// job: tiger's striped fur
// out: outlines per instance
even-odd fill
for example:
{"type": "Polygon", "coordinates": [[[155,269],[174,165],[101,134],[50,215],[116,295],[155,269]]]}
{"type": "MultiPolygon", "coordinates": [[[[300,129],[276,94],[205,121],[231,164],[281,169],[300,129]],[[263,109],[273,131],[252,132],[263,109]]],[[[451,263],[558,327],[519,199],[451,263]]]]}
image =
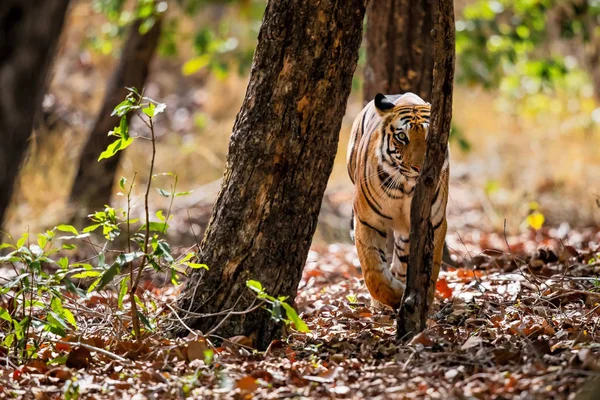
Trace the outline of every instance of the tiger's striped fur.
{"type": "MultiPolygon", "coordinates": [[[[430,117],[430,105],[414,94],[408,93],[402,95],[384,96],[380,94],[361,111],[354,121],[347,157],[348,172],[354,185],[353,218],[354,238],[366,285],[373,299],[395,309],[399,307],[405,288],[405,281],[409,251],[410,212],[411,202],[417,178],[424,161],[430,117]],[[393,259],[390,267],[387,262],[390,254],[393,259]]],[[[431,212],[431,219],[434,229],[434,266],[432,271],[429,304],[432,304],[435,287],[442,259],[444,240],[447,228],[446,219],[446,207],[448,196],[449,162],[447,153],[431,212]]]]}

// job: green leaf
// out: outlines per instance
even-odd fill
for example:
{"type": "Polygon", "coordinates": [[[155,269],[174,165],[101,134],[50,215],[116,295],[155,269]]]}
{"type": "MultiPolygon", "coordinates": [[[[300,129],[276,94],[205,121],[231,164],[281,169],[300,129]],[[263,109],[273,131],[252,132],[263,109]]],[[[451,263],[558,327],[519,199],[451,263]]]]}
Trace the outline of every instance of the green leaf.
{"type": "Polygon", "coordinates": [[[204,269],[209,270],[209,268],[206,264],[192,263],[187,262],[184,264],[193,269],[200,269],[200,268],[204,269]]]}
{"type": "Polygon", "coordinates": [[[102,226],[102,224],[93,224],[95,225],[91,225],[84,228],[83,231],[84,232],[88,233],[94,231],[98,228],[102,226]]]}
{"type": "Polygon", "coordinates": [[[120,288],[118,298],[118,309],[123,309],[123,300],[128,290],[128,285],[130,278],[128,275],[121,280],[120,284],[120,288]]]}
{"type": "Polygon", "coordinates": [[[77,229],[74,226],[70,225],[63,224],[56,226],[55,230],[56,229],[59,230],[59,231],[72,233],[75,235],[79,235],[79,233],[77,229]]]}
{"type": "MultiPolygon", "coordinates": [[[[169,227],[169,225],[163,222],[150,222],[149,229],[150,231],[155,232],[159,232],[161,233],[166,231],[169,227]]],[[[137,230],[140,231],[144,231],[146,228],[146,224],[144,224],[137,230]]]]}
{"type": "Polygon", "coordinates": [[[1,307],[0,308],[0,319],[2,319],[9,322],[12,322],[12,318],[7,310],[1,307]]]}
{"type": "Polygon", "coordinates": [[[62,249],[69,250],[73,250],[77,248],[77,246],[73,244],[63,244],[62,247],[62,249]]]}
{"type": "Polygon", "coordinates": [[[98,161],[111,157],[119,151],[127,148],[133,142],[133,138],[129,137],[128,139],[119,138],[114,142],[109,145],[105,151],[100,154],[98,161]]]}
{"type": "Polygon", "coordinates": [[[125,191],[125,185],[127,181],[128,180],[124,177],[121,177],[119,181],[119,185],[122,190],[125,191]]]}
{"type": "Polygon", "coordinates": [[[75,286],[71,280],[67,278],[64,279],[66,289],[70,292],[75,294],[82,298],[86,298],[87,296],[86,292],[83,290],[75,286]]]}
{"type": "Polygon", "coordinates": [[[7,248],[14,248],[16,247],[12,245],[7,243],[4,243],[0,244],[0,250],[7,248]]]}
{"type": "Polygon", "coordinates": [[[129,124],[128,119],[126,115],[123,115],[120,120],[119,128],[119,132],[122,139],[127,141],[130,137],[128,131],[129,133],[129,124]]]}
{"type": "Polygon", "coordinates": [[[159,241],[157,244],[157,249],[156,247],[155,255],[163,258],[166,262],[171,263],[175,260],[173,258],[171,253],[171,249],[168,243],[163,241],[159,241]]]}
{"type": "Polygon", "coordinates": [[[158,210],[160,211],[157,211],[155,215],[156,215],[156,216],[159,220],[164,222],[166,218],[165,217],[162,210],[158,210]]]}
{"type": "Polygon", "coordinates": [[[16,244],[17,249],[21,248],[25,243],[29,236],[29,234],[28,233],[24,233],[21,237],[17,242],[17,246],[16,244]]]}
{"type": "Polygon", "coordinates": [[[3,343],[6,348],[11,348],[15,338],[15,334],[13,333],[11,333],[7,335],[6,336],[3,342],[3,343]]]}
{"type": "Polygon", "coordinates": [[[208,65],[210,62],[210,55],[204,55],[202,56],[196,57],[189,60],[182,66],[182,74],[186,76],[192,75],[208,65]]]}
{"type": "Polygon", "coordinates": [[[123,266],[128,263],[132,262],[134,260],[143,256],[144,256],[144,252],[130,252],[132,253],[128,253],[120,254],[115,261],[115,264],[118,264],[119,266],[123,266]]]}
{"type": "Polygon", "coordinates": [[[89,270],[91,271],[87,271],[71,275],[71,278],[78,279],[88,278],[92,277],[96,277],[101,275],[101,272],[99,271],[89,270]]]}
{"type": "Polygon", "coordinates": [[[179,192],[175,193],[175,197],[185,196],[190,195],[193,191],[194,190],[189,190],[191,191],[179,192]]]}
{"type": "Polygon", "coordinates": [[[77,329],[77,325],[75,317],[69,309],[63,309],[63,314],[62,314],[66,321],[76,329],[77,329]]]}
{"type": "MultiPolygon", "coordinates": [[[[112,282],[115,277],[120,271],[120,265],[116,262],[108,268],[100,277],[97,281],[97,291],[101,290],[107,285],[112,282]]],[[[88,293],[92,292],[88,288],[88,293]]],[[[90,288],[95,287],[93,284],[90,288]]]]}
{"type": "Polygon", "coordinates": [[[253,280],[249,280],[246,282],[246,286],[252,290],[258,293],[262,293],[263,292],[263,288],[261,283],[259,281],[253,280]]]}
{"type": "Polygon", "coordinates": [[[137,95],[137,96],[141,96],[137,88],[135,87],[125,87],[125,89],[137,95]]]}
{"type": "Polygon", "coordinates": [[[62,302],[59,297],[56,297],[56,296],[52,298],[51,303],[51,309],[58,314],[62,314],[63,310],[62,302]]]}
{"type": "Polygon", "coordinates": [[[69,264],[69,261],[67,257],[61,257],[57,263],[62,269],[67,269],[69,264]]]}
{"type": "Polygon", "coordinates": [[[172,193],[163,189],[159,188],[156,189],[162,197],[166,197],[167,198],[171,197],[172,193]]]}
{"type": "Polygon", "coordinates": [[[65,321],[55,312],[52,311],[47,314],[47,320],[50,325],[50,331],[62,337],[66,336],[66,331],[68,328],[65,321]]]}
{"type": "Polygon", "coordinates": [[[307,333],[311,331],[306,324],[298,315],[295,309],[291,306],[285,302],[281,302],[281,306],[285,309],[286,313],[288,319],[292,321],[294,325],[296,330],[300,332],[307,333]]]}
{"type": "Polygon", "coordinates": [[[134,100],[132,98],[128,97],[116,106],[111,114],[111,116],[118,115],[116,116],[122,117],[134,108],[133,104],[134,100]]]}
{"type": "Polygon", "coordinates": [[[48,242],[48,236],[45,234],[39,234],[37,235],[38,239],[38,243],[39,247],[43,249],[46,245],[48,242]]]}
{"type": "Polygon", "coordinates": [[[154,329],[154,328],[151,323],[148,319],[141,311],[137,311],[137,314],[139,318],[148,331],[153,331],[154,329]]]}
{"type": "Polygon", "coordinates": [[[50,360],[48,362],[49,365],[58,365],[65,364],[68,357],[68,355],[63,355],[65,356],[60,356],[50,360]]]}
{"type": "Polygon", "coordinates": [[[153,118],[155,115],[156,106],[152,103],[149,103],[147,107],[143,108],[142,107],[142,112],[148,116],[148,117],[153,118]]]}

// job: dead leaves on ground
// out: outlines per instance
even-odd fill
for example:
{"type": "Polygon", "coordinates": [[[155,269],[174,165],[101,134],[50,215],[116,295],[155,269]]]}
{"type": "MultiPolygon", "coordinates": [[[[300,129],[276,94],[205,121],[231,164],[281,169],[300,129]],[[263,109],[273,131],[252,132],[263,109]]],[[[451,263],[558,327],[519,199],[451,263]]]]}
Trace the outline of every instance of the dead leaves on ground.
{"type": "MultiPolygon", "coordinates": [[[[22,397],[33,387],[38,398],[59,398],[74,381],[82,398],[95,398],[109,393],[114,397],[212,398],[216,397],[251,398],[305,397],[320,398],[524,398],[568,398],[591,376],[600,376],[600,333],[597,328],[600,318],[600,285],[597,280],[600,235],[593,231],[557,240],[542,231],[534,237],[506,238],[493,234],[463,235],[464,252],[459,256],[459,268],[446,268],[436,286],[437,301],[426,331],[416,336],[406,345],[397,345],[395,338],[395,317],[390,310],[376,310],[369,307],[370,300],[356,268],[357,262],[353,245],[313,246],[297,299],[297,306],[312,332],[308,334],[291,333],[286,339],[274,341],[264,353],[253,351],[251,339],[243,336],[233,337],[219,343],[196,332],[184,339],[173,340],[154,335],[139,342],[119,339],[109,332],[98,331],[83,338],[67,338],[40,349],[39,357],[20,367],[0,369],[0,392],[22,397]],[[500,249],[508,241],[512,252],[500,249]],[[106,349],[107,355],[93,349],[106,349]]],[[[106,311],[112,300],[109,296],[93,298],[88,308],[106,311]]]]}

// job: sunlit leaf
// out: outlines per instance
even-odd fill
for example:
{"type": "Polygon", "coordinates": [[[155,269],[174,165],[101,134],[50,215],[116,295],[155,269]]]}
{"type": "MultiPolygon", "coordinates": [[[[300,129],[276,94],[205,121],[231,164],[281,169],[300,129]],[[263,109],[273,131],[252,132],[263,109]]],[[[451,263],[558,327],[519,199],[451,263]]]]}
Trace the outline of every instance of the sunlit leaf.
{"type": "Polygon", "coordinates": [[[192,75],[208,65],[210,62],[210,55],[204,55],[197,57],[193,58],[186,62],[182,67],[182,74],[186,76],[192,75]]]}
{"type": "Polygon", "coordinates": [[[249,280],[246,282],[246,286],[252,290],[258,293],[259,293],[263,292],[263,288],[261,283],[259,281],[253,280],[249,280]]]}
{"type": "Polygon", "coordinates": [[[184,264],[193,269],[204,269],[209,270],[208,264],[207,266],[206,264],[192,263],[187,262],[184,264]]]}
{"type": "Polygon", "coordinates": [[[126,149],[133,142],[133,138],[129,137],[128,139],[119,138],[108,146],[106,150],[99,155],[98,161],[114,156],[118,151],[126,149]]]}
{"type": "Polygon", "coordinates": [[[296,330],[300,332],[307,333],[311,331],[306,324],[298,315],[295,309],[290,305],[282,301],[281,306],[285,309],[287,318],[292,321],[294,325],[296,330]]]}

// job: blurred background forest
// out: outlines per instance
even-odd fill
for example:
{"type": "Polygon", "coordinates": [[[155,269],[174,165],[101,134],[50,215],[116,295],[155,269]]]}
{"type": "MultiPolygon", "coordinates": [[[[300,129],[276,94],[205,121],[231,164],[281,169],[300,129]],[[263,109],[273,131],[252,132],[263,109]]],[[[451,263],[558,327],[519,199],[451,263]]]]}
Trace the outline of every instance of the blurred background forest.
{"type": "MultiPolygon", "coordinates": [[[[550,0],[457,0],[457,69],[451,149],[452,186],[448,210],[450,216],[449,237],[466,224],[482,230],[503,230],[504,219],[511,234],[542,222],[540,218],[526,218],[533,213],[544,216],[546,226],[583,227],[600,223],[600,156],[600,62],[600,46],[597,17],[600,12],[600,2],[593,0],[554,1],[550,0]],[[476,205],[485,212],[469,213],[465,204],[476,205]]],[[[167,104],[166,112],[157,122],[157,172],[175,172],[179,177],[178,190],[194,192],[176,200],[172,232],[180,232],[179,245],[195,241],[210,216],[211,205],[219,189],[231,130],[245,92],[265,0],[224,1],[182,0],[157,3],[154,12],[144,17],[139,30],[147,30],[161,17],[163,21],[159,44],[151,64],[145,95],[167,104]]],[[[119,60],[128,29],[144,1],[100,0],[74,2],[63,31],[41,120],[37,126],[4,229],[16,236],[26,230],[36,232],[64,221],[75,211],[67,204],[81,149],[101,106],[106,84],[119,60]]],[[[353,118],[363,106],[361,92],[365,51],[363,46],[341,132],[338,153],[326,195],[316,241],[327,242],[350,241],[347,232],[352,187],[345,168],[346,147],[353,118]]],[[[131,178],[135,171],[145,171],[149,162],[150,144],[142,141],[126,150],[117,175],[131,178]]],[[[155,195],[154,207],[166,206],[169,199],[155,195]]],[[[113,206],[122,207],[126,199],[113,195],[113,206]]],[[[156,187],[168,187],[171,181],[158,179],[156,187]]],[[[132,131],[142,128],[140,121],[132,120],[132,131]]],[[[140,175],[137,182],[141,194],[144,178],[140,175]]]]}

